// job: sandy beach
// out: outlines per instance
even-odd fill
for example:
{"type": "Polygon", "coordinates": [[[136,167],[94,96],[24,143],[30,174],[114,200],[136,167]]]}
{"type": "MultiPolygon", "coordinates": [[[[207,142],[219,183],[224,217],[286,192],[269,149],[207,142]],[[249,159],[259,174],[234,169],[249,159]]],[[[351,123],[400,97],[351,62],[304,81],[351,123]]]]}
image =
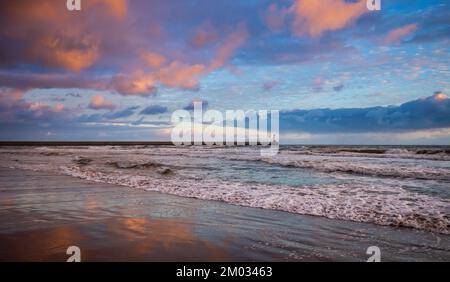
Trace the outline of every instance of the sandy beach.
{"type": "Polygon", "coordinates": [[[0,261],[65,261],[68,257],[65,252],[69,246],[75,245],[81,249],[82,261],[365,261],[368,257],[365,250],[370,246],[375,245],[381,248],[383,261],[445,261],[450,259],[450,236],[406,228],[397,228],[292,214],[284,212],[237,206],[215,201],[208,201],[175,196],[106,184],[95,183],[71,177],[43,172],[0,169],[0,261]]]}

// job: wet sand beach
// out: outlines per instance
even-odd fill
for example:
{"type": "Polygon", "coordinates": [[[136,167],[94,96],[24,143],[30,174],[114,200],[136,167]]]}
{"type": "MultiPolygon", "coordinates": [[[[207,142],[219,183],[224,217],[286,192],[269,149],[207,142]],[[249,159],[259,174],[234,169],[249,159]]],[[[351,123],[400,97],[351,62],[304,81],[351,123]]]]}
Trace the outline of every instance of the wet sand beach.
{"type": "Polygon", "coordinates": [[[364,261],[369,257],[366,253],[367,247],[375,245],[381,249],[383,261],[450,261],[450,236],[406,228],[395,228],[365,223],[350,222],[233,205],[221,202],[180,197],[107,184],[96,183],[58,174],[1,168],[0,173],[0,261],[65,261],[67,248],[74,245],[80,247],[82,261],[349,261],[364,261]]]}

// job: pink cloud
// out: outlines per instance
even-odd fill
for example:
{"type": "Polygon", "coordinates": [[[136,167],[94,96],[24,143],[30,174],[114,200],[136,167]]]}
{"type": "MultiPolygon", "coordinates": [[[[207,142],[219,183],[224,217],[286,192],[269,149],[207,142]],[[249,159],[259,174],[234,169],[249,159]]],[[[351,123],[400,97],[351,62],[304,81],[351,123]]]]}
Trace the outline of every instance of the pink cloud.
{"type": "Polygon", "coordinates": [[[95,95],[97,96],[93,96],[90,102],[88,107],[91,109],[97,110],[101,110],[105,109],[110,110],[114,110],[116,107],[113,103],[107,100],[101,95],[95,95]]]}
{"type": "Polygon", "coordinates": [[[215,58],[209,63],[208,69],[211,71],[224,66],[226,62],[230,59],[236,50],[237,49],[244,44],[248,36],[248,32],[246,26],[243,24],[239,24],[236,30],[228,35],[224,42],[217,49],[215,58]]]}
{"type": "Polygon", "coordinates": [[[169,88],[179,88],[191,90],[195,90],[198,89],[199,79],[205,73],[206,69],[205,65],[201,64],[189,64],[178,61],[174,61],[167,65],[150,73],[145,73],[141,71],[138,71],[131,75],[119,75],[113,78],[113,82],[112,84],[114,88],[118,93],[126,96],[130,96],[134,95],[139,96],[148,96],[157,93],[157,83],[169,88]]]}
{"type": "Polygon", "coordinates": [[[366,0],[360,0],[354,3],[343,1],[345,0],[323,0],[319,1],[313,0],[296,0],[294,4],[291,6],[290,10],[294,15],[293,30],[296,35],[301,35],[308,34],[314,37],[320,36],[323,32],[336,30],[344,28],[362,15],[368,12],[368,10],[366,6],[367,2],[366,0]]]}
{"type": "Polygon", "coordinates": [[[268,8],[264,15],[264,19],[267,25],[271,31],[280,31],[283,27],[285,23],[285,18],[287,14],[287,10],[285,9],[281,9],[275,4],[271,4],[268,8]]]}
{"type": "Polygon", "coordinates": [[[64,104],[58,103],[55,105],[54,104],[53,110],[56,112],[62,112],[65,108],[64,104]]]}
{"type": "Polygon", "coordinates": [[[167,87],[174,88],[181,88],[194,90],[198,88],[199,81],[199,77],[205,73],[205,66],[201,64],[190,65],[179,61],[175,61],[166,67],[159,70],[155,75],[158,81],[167,87]]]}
{"type": "Polygon", "coordinates": [[[19,89],[5,88],[0,88],[0,107],[6,107],[10,105],[14,104],[21,100],[24,94],[24,91],[19,89]]]}
{"type": "Polygon", "coordinates": [[[106,9],[106,11],[116,18],[121,20],[124,19],[127,14],[128,10],[128,0],[88,0],[87,2],[86,0],[87,8],[90,8],[94,6],[99,4],[104,6],[106,9]]]}
{"type": "Polygon", "coordinates": [[[126,96],[148,96],[156,93],[157,89],[156,88],[156,81],[152,74],[145,74],[142,72],[136,72],[130,75],[125,75],[121,74],[113,78],[112,84],[114,89],[119,93],[126,96]]]}
{"type": "Polygon", "coordinates": [[[411,34],[415,31],[416,31],[418,27],[417,24],[409,24],[393,30],[388,34],[384,40],[384,44],[389,44],[397,42],[411,34]]]}
{"type": "Polygon", "coordinates": [[[195,29],[193,35],[190,40],[191,45],[197,48],[200,48],[217,41],[219,38],[219,36],[216,30],[210,23],[206,22],[201,25],[195,29]]]}
{"type": "Polygon", "coordinates": [[[278,31],[283,27],[286,17],[292,15],[293,19],[291,27],[294,34],[298,36],[308,35],[314,37],[318,37],[327,31],[332,31],[341,29],[349,25],[361,16],[368,12],[366,0],[359,0],[356,2],[350,2],[343,0],[296,0],[288,9],[278,8],[276,4],[271,4],[268,8],[265,15],[265,20],[268,27],[273,31],[278,31]]]}
{"type": "Polygon", "coordinates": [[[44,121],[46,120],[57,119],[61,120],[65,119],[70,111],[66,111],[64,105],[60,103],[58,103],[52,106],[40,101],[32,102],[28,102],[24,100],[25,91],[20,89],[0,88],[0,118],[4,121],[8,121],[20,119],[35,119],[44,121]]]}
{"type": "Polygon", "coordinates": [[[231,58],[236,50],[246,41],[248,34],[246,26],[240,23],[235,30],[227,35],[225,39],[219,44],[212,59],[206,63],[187,63],[180,60],[174,60],[155,69],[151,72],[146,73],[141,70],[136,71],[131,75],[119,75],[113,78],[113,88],[119,93],[123,95],[136,95],[147,96],[155,93],[157,84],[170,88],[178,88],[192,90],[197,90],[199,87],[199,81],[201,77],[209,74],[217,69],[225,66],[231,58]]]}
{"type": "Polygon", "coordinates": [[[142,52],[141,55],[143,62],[147,67],[154,68],[160,68],[167,60],[163,55],[153,52],[142,52]]]}
{"type": "MultiPolygon", "coordinates": [[[[170,48],[174,41],[170,34],[164,33],[164,27],[154,19],[141,26],[126,20],[128,13],[137,11],[128,11],[131,1],[123,0],[83,0],[83,11],[79,13],[65,11],[65,5],[55,5],[52,0],[35,1],[31,0],[24,0],[7,3],[0,2],[0,16],[4,24],[0,29],[0,36],[4,36],[11,45],[2,46],[2,52],[7,61],[0,62],[1,66],[20,65],[24,64],[53,69],[47,73],[26,73],[20,72],[0,73],[0,84],[7,87],[22,89],[63,88],[77,88],[103,90],[114,90],[123,95],[137,95],[146,96],[154,94],[159,86],[194,90],[198,89],[200,79],[218,68],[229,67],[229,62],[237,49],[244,43],[248,35],[244,24],[239,24],[229,32],[206,22],[185,35],[192,35],[190,46],[180,54],[170,48]],[[115,73],[97,77],[88,75],[87,70],[95,66],[106,69],[121,70],[115,73]],[[191,47],[208,47],[203,53],[191,47]],[[164,54],[157,52],[152,50],[164,50],[164,54]]],[[[149,1],[140,1],[146,5],[149,1]]]]}
{"type": "Polygon", "coordinates": [[[433,95],[433,99],[437,101],[445,101],[449,99],[449,98],[445,93],[441,92],[437,92],[433,95]]]}
{"type": "Polygon", "coordinates": [[[51,0],[34,1],[29,0],[3,2],[0,5],[0,16],[3,21],[3,25],[9,28],[0,28],[0,34],[8,37],[24,46],[7,59],[16,63],[22,61],[37,63],[50,67],[60,68],[77,72],[93,66],[100,58],[102,54],[101,42],[111,33],[105,33],[104,27],[108,26],[111,31],[115,23],[124,18],[127,12],[128,0],[91,0],[83,2],[83,12],[74,17],[72,13],[65,10],[65,5],[58,5],[51,0]],[[95,25],[90,24],[91,21],[85,20],[91,17],[95,17],[96,21],[95,25]]]}

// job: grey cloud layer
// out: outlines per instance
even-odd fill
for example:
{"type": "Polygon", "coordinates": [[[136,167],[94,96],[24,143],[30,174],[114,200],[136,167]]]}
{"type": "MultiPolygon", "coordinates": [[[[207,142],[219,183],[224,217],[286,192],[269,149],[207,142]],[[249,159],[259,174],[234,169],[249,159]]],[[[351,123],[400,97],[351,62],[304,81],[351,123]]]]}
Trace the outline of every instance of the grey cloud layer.
{"type": "Polygon", "coordinates": [[[285,111],[280,114],[280,126],[282,131],[293,132],[326,133],[350,133],[406,131],[427,129],[444,128],[450,127],[450,99],[439,99],[439,93],[433,96],[408,102],[398,106],[362,108],[336,109],[324,109],[302,110],[285,111]]]}

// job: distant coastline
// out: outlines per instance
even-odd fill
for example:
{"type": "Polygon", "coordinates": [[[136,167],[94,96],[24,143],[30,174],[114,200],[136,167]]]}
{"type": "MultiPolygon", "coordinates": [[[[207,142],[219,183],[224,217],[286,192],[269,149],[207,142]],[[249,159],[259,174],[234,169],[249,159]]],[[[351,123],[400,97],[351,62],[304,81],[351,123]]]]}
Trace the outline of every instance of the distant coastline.
{"type": "Polygon", "coordinates": [[[147,145],[173,145],[173,143],[169,141],[0,141],[0,146],[126,146],[147,145]]]}
{"type": "MultiPolygon", "coordinates": [[[[148,146],[175,146],[171,141],[0,141],[0,146],[148,146]]],[[[245,146],[248,146],[250,143],[246,142],[245,146]]],[[[207,145],[204,142],[203,145],[207,145]]],[[[258,145],[262,145],[259,142],[258,145]]]]}

